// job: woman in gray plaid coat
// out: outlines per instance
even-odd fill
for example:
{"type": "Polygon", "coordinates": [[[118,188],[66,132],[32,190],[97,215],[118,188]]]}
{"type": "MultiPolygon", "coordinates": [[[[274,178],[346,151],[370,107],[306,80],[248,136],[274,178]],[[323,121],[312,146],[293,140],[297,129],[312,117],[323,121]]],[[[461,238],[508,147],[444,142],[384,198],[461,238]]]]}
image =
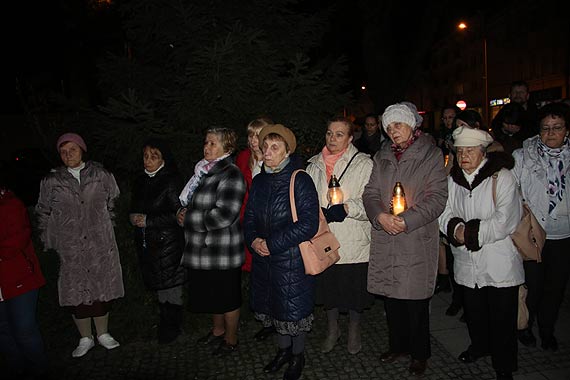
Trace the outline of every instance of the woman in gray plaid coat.
{"type": "Polygon", "coordinates": [[[237,349],[237,330],[241,301],[241,267],[244,262],[243,238],[239,218],[246,187],[241,171],[234,165],[230,154],[235,151],[237,138],[235,131],[225,128],[214,128],[207,131],[204,146],[204,159],[196,164],[194,176],[187,183],[180,196],[181,203],[184,207],[177,213],[178,222],[184,229],[186,243],[181,264],[189,268],[189,307],[192,312],[213,313],[213,329],[198,342],[205,344],[217,344],[214,355],[229,354],[237,349]]]}

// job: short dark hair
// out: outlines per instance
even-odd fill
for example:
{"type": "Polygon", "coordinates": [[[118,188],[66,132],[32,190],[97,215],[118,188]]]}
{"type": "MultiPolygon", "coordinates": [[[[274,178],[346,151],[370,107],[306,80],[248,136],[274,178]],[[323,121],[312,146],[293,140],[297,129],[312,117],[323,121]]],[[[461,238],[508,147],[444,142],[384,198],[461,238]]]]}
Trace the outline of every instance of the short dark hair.
{"type": "Polygon", "coordinates": [[[441,113],[442,117],[444,112],[444,111],[448,109],[449,109],[453,110],[456,114],[456,115],[460,113],[461,111],[456,105],[448,104],[443,107],[442,106],[441,113]]]}
{"type": "Polygon", "coordinates": [[[568,130],[570,121],[570,106],[564,103],[560,102],[550,103],[545,105],[539,109],[537,115],[539,124],[544,118],[549,117],[559,117],[564,119],[565,126],[568,130]]]}
{"type": "Polygon", "coordinates": [[[151,137],[144,142],[142,146],[143,150],[147,147],[159,150],[161,154],[165,164],[165,166],[171,166],[176,167],[174,157],[171,150],[169,145],[166,141],[161,138],[155,137],[151,137]]]}
{"type": "Polygon", "coordinates": [[[457,114],[453,122],[452,128],[454,129],[458,126],[456,125],[457,120],[461,120],[468,124],[471,128],[480,129],[484,129],[483,122],[481,115],[477,111],[473,110],[465,110],[457,114]]]}
{"type": "Polygon", "coordinates": [[[499,123],[504,123],[517,125],[523,127],[528,124],[528,120],[527,113],[521,104],[517,103],[509,103],[502,108],[497,115],[496,118],[499,123]]]}
{"type": "Polygon", "coordinates": [[[511,90],[511,92],[514,87],[525,87],[528,93],[530,88],[527,82],[523,80],[516,80],[518,81],[513,81],[510,88],[511,90]]]}

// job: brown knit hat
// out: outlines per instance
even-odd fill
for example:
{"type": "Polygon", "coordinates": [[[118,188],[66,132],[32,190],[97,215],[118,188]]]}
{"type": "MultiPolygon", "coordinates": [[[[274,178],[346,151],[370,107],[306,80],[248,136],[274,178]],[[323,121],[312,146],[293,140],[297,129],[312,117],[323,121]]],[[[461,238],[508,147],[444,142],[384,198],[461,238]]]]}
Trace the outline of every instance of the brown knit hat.
{"type": "Polygon", "coordinates": [[[269,125],[264,127],[259,134],[260,145],[262,145],[264,138],[268,135],[272,133],[278,134],[280,136],[285,140],[289,148],[289,152],[290,154],[294,152],[296,148],[296,138],[293,132],[282,124],[277,124],[273,125],[269,125]]]}

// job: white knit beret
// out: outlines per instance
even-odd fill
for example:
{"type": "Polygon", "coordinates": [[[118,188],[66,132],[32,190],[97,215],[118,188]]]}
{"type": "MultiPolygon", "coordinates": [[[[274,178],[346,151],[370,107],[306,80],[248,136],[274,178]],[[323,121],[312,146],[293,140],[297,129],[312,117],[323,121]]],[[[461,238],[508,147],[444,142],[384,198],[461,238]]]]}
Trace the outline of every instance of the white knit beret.
{"type": "Polygon", "coordinates": [[[454,147],[470,147],[482,145],[484,147],[486,147],[492,143],[493,139],[490,134],[483,130],[476,129],[468,127],[459,127],[453,131],[454,147]]]}
{"type": "Polygon", "coordinates": [[[387,107],[385,111],[382,116],[382,124],[385,131],[387,132],[387,127],[392,123],[398,122],[408,124],[412,129],[416,130],[416,119],[414,114],[410,108],[404,104],[400,103],[397,103],[388,107],[387,107]]]}

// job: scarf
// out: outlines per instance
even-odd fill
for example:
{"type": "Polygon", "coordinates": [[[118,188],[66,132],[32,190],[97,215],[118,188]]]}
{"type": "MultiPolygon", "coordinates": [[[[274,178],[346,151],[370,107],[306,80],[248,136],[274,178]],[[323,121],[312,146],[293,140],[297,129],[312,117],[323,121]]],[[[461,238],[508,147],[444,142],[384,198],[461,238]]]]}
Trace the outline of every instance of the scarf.
{"type": "Polygon", "coordinates": [[[284,169],[289,163],[291,158],[287,157],[274,169],[272,169],[264,165],[265,171],[265,172],[270,174],[274,173],[278,173],[284,169]]]}
{"type": "Polygon", "coordinates": [[[549,215],[556,208],[557,204],[561,201],[566,189],[565,182],[564,167],[570,160],[570,141],[567,136],[564,140],[563,145],[559,148],[551,148],[545,145],[540,138],[537,141],[537,152],[543,163],[546,167],[548,185],[547,186],[547,191],[550,199],[549,204],[549,215]]]}
{"type": "Polygon", "coordinates": [[[204,175],[208,173],[215,165],[218,162],[228,157],[230,154],[226,154],[212,161],[208,161],[203,159],[196,164],[194,170],[194,174],[185,186],[180,195],[179,199],[183,207],[186,207],[190,202],[195,191],[204,175]]]}
{"type": "Polygon", "coordinates": [[[68,172],[79,182],[80,185],[81,181],[80,176],[80,171],[85,168],[85,162],[81,162],[81,163],[78,167],[74,168],[67,168],[68,172]]]}
{"type": "Polygon", "coordinates": [[[417,138],[423,134],[421,130],[418,127],[413,133],[409,140],[405,143],[403,147],[401,147],[393,143],[391,146],[391,148],[397,160],[399,161],[404,152],[417,140],[417,138]]]}
{"type": "Polygon", "coordinates": [[[487,163],[488,159],[484,158],[475,170],[470,174],[469,174],[462,169],[462,172],[465,178],[469,185],[471,187],[475,178],[479,173],[482,167],[487,163]]]}
{"type": "Polygon", "coordinates": [[[348,147],[336,154],[331,153],[325,145],[321,151],[326,168],[326,180],[328,181],[331,177],[333,173],[335,164],[346,151],[348,147]]]}

